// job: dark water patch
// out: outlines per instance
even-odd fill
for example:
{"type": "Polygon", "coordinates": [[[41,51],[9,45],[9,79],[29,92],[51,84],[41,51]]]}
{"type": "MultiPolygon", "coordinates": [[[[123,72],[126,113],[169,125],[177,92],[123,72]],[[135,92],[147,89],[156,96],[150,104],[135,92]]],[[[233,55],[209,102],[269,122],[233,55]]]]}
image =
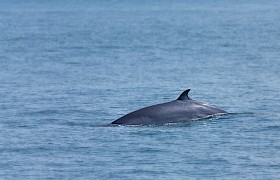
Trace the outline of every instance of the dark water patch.
{"type": "Polygon", "coordinates": [[[277,135],[280,130],[280,125],[268,125],[266,124],[264,125],[257,130],[260,132],[261,132],[272,135],[277,135]]]}
{"type": "Polygon", "coordinates": [[[63,125],[73,127],[109,127],[109,125],[95,125],[92,123],[80,121],[73,121],[69,122],[66,122],[65,124],[65,122],[60,125],[63,125]]]}
{"type": "Polygon", "coordinates": [[[276,125],[272,126],[268,126],[267,129],[270,130],[280,130],[280,125],[276,125]]]}
{"type": "Polygon", "coordinates": [[[28,111],[20,113],[18,114],[23,116],[26,115],[34,116],[38,116],[53,115],[62,114],[64,113],[60,110],[54,109],[45,109],[47,110],[42,110],[28,111]]]}

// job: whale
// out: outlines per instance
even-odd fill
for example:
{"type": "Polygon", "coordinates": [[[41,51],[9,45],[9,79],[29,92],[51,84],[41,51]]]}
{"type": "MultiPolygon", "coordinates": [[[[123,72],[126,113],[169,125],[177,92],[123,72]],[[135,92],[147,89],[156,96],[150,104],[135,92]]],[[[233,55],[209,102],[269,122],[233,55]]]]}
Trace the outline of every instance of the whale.
{"type": "Polygon", "coordinates": [[[188,96],[190,89],[187,89],[175,100],[168,102],[154,105],[137,110],[123,116],[112,122],[111,124],[120,125],[152,125],[165,124],[182,122],[187,121],[193,121],[220,115],[228,114],[228,112],[213,106],[193,100],[188,96]]]}

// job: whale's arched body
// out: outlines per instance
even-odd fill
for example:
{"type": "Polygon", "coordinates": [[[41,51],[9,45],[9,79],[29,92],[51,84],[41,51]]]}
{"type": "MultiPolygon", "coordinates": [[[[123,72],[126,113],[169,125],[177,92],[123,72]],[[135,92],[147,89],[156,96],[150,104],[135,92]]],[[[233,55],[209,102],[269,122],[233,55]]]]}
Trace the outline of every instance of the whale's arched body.
{"type": "Polygon", "coordinates": [[[137,110],[126,115],[112,122],[112,124],[135,125],[148,125],[159,124],[174,123],[179,122],[196,120],[216,115],[227,114],[227,112],[223,110],[193,100],[188,97],[188,92],[191,90],[189,89],[182,93],[178,99],[170,102],[154,105],[137,110]]]}

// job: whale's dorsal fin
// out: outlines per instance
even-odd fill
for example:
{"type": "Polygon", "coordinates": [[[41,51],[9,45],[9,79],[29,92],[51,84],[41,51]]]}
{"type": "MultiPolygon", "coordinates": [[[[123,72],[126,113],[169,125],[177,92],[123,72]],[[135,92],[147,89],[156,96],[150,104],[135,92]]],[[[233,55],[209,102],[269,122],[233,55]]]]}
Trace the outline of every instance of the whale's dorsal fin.
{"type": "Polygon", "coordinates": [[[181,94],[177,100],[189,100],[190,98],[189,99],[188,94],[190,90],[191,89],[188,89],[186,90],[181,94]]]}

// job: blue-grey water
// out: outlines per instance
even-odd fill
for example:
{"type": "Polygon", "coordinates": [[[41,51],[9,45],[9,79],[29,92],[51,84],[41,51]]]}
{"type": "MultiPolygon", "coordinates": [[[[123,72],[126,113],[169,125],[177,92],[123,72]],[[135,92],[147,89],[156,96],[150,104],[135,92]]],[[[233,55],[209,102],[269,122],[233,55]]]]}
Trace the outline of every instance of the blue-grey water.
{"type": "Polygon", "coordinates": [[[181,0],[169,1],[165,0],[145,1],[138,0],[78,1],[38,1],[0,0],[0,179],[243,179],[280,179],[280,173],[280,19],[280,1],[266,0],[249,1],[219,0],[203,1],[181,0]],[[194,122],[155,126],[109,126],[112,121],[129,112],[149,105],[174,100],[187,88],[191,89],[190,98],[214,105],[234,114],[194,122]]]}

